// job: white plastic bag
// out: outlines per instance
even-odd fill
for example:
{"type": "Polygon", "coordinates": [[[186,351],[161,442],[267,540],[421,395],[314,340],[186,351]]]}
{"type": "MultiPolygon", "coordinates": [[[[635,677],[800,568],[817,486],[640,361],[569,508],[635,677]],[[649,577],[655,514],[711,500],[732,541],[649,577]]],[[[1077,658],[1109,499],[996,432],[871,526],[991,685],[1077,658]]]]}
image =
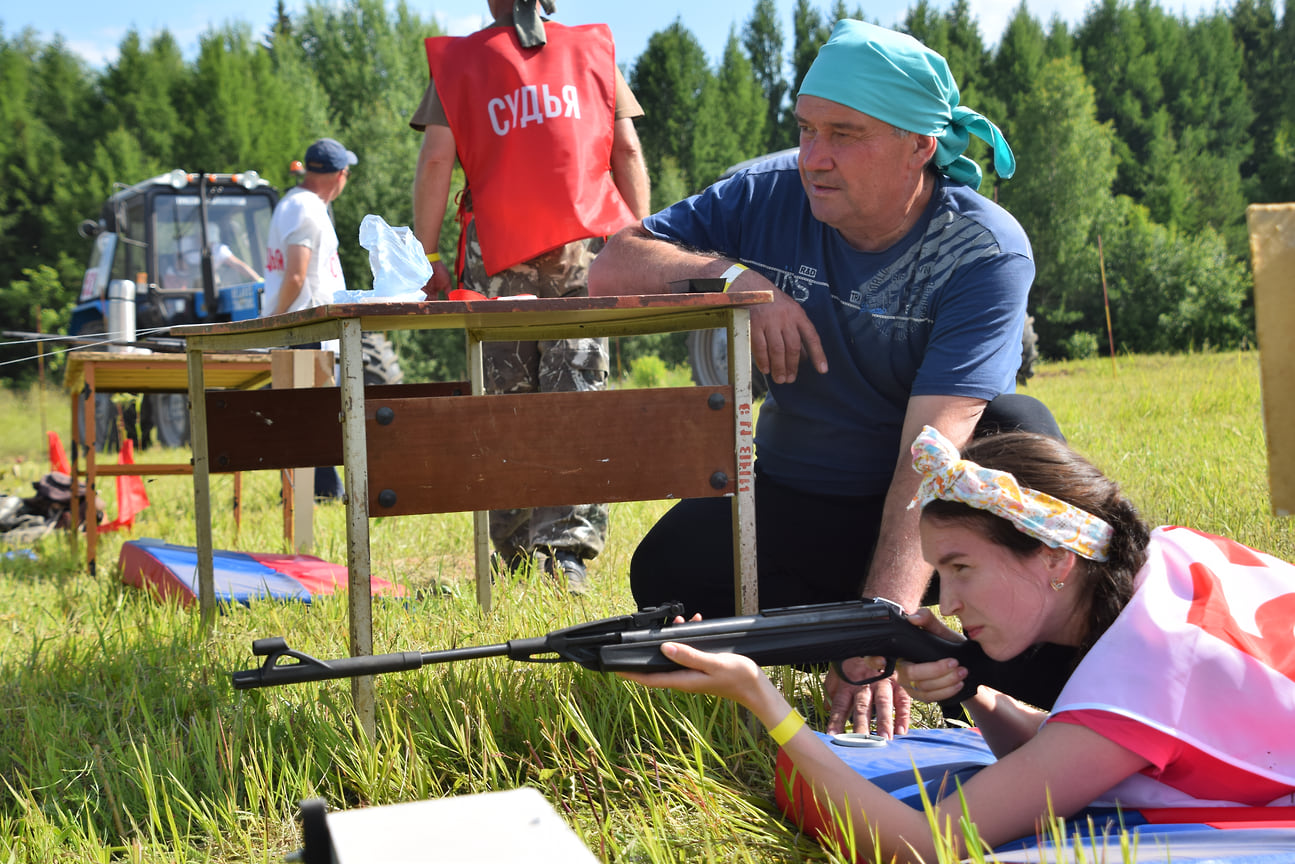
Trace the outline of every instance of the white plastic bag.
{"type": "Polygon", "coordinates": [[[432,268],[419,241],[408,227],[390,227],[380,215],[368,214],[363,218],[359,231],[359,241],[362,247],[369,250],[370,267],[374,277],[373,290],[348,290],[335,292],[334,302],[396,302],[419,301],[427,299],[421,289],[432,275],[432,268]]]}

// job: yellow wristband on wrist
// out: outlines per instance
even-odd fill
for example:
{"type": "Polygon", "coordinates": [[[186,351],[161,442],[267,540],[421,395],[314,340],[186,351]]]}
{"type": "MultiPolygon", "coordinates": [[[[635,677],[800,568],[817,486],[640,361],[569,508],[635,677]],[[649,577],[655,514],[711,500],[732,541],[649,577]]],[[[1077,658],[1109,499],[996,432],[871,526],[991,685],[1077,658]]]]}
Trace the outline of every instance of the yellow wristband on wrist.
{"type": "Polygon", "coordinates": [[[744,265],[739,263],[735,263],[726,270],[722,275],[724,282],[723,292],[727,292],[735,280],[739,277],[741,273],[749,269],[744,265]]]}
{"type": "Polygon", "coordinates": [[[429,263],[435,263],[440,261],[441,257],[438,253],[435,252],[427,254],[426,258],[429,263]]]}
{"type": "Polygon", "coordinates": [[[793,708],[786,717],[769,730],[769,734],[780,747],[785,746],[800,730],[805,724],[804,718],[793,708]]]}

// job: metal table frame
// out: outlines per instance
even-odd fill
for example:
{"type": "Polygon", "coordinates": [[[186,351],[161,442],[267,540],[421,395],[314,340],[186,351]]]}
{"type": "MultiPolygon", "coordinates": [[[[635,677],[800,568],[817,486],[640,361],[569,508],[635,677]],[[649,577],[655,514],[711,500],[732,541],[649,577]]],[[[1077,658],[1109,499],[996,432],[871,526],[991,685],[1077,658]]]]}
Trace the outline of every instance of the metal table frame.
{"type": "MultiPolygon", "coordinates": [[[[368,445],[361,333],[413,329],[460,329],[465,331],[472,395],[483,396],[482,342],[635,335],[722,327],[728,330],[729,346],[750,344],[749,308],[773,300],[769,291],[735,294],[677,294],[537,300],[509,299],[457,302],[337,304],[251,321],[183,326],[172,331],[186,339],[194,460],[193,474],[201,614],[205,623],[213,623],[215,609],[210,494],[210,465],[204,357],[208,352],[270,348],[338,339],[340,346],[340,400],[347,528],[349,645],[352,657],[372,654],[372,613],[370,566],[368,445]]],[[[737,469],[732,491],[736,608],[744,615],[758,610],[755,559],[751,371],[749,351],[729,352],[734,460],[737,469]]],[[[474,510],[474,539],[478,598],[484,609],[490,605],[490,545],[486,510],[474,510]]],[[[373,734],[375,718],[372,678],[354,680],[352,694],[362,728],[373,734]]],[[[570,394],[530,394],[514,398],[533,400],[570,394]]],[[[609,391],[597,391],[581,395],[595,398],[609,391]]]]}

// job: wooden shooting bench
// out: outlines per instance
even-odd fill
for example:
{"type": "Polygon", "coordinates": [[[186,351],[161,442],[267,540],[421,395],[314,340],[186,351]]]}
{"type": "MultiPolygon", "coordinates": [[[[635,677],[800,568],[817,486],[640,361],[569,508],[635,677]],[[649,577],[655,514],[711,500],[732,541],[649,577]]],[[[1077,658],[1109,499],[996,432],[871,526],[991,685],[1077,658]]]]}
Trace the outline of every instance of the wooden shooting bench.
{"type": "MultiPolygon", "coordinates": [[[[97,478],[101,476],[137,476],[188,475],[194,470],[190,463],[99,464],[96,453],[96,394],[101,393],[188,393],[187,355],[180,353],[168,354],[74,351],[69,353],[64,385],[71,398],[71,487],[75,490],[81,476],[85,477],[87,515],[96,512],[97,478]],[[80,471],[80,455],[85,452],[85,472],[80,471]]],[[[271,381],[271,360],[267,354],[213,354],[203,357],[205,379],[212,388],[248,389],[263,386],[271,381]]],[[[87,571],[93,576],[96,569],[98,527],[95,517],[85,519],[87,571]]],[[[236,474],[233,511],[236,523],[239,519],[240,478],[236,474]]],[[[80,519],[78,497],[74,493],[72,500],[74,524],[80,519]]],[[[75,554],[78,531],[69,531],[75,554]]]]}
{"type": "Polygon", "coordinates": [[[1267,442],[1271,508],[1276,516],[1288,516],[1295,512],[1295,391],[1291,383],[1295,378],[1295,203],[1249,205],[1247,212],[1254,278],[1256,334],[1259,345],[1264,424],[1267,442]]]}
{"type": "MultiPolygon", "coordinates": [[[[647,334],[723,327],[731,345],[749,345],[749,307],[773,301],[769,291],[582,298],[336,304],[256,320],[175,327],[172,334],[186,338],[192,425],[200,608],[205,622],[215,620],[209,474],[219,472],[342,464],[345,470],[350,655],[372,654],[369,521],[370,517],[473,511],[477,598],[484,610],[491,604],[489,509],[730,495],[732,499],[736,606],[740,613],[757,612],[753,475],[753,421],[749,351],[729,352],[730,382],[725,386],[502,395],[484,395],[481,343],[647,334]],[[335,340],[340,341],[341,387],[265,392],[207,391],[205,358],[211,353],[335,340]],[[364,387],[361,333],[410,329],[457,329],[465,331],[470,384],[414,384],[364,387]]],[[[361,725],[372,734],[375,725],[372,678],[354,680],[352,691],[361,725]]]]}

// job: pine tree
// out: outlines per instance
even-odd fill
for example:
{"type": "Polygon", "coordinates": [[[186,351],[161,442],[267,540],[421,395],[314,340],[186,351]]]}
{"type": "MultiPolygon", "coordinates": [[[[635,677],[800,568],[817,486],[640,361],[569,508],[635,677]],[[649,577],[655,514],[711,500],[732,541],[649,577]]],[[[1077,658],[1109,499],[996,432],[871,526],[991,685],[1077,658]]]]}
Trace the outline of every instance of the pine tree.
{"type": "Polygon", "coordinates": [[[766,141],[765,126],[767,114],[761,93],[749,62],[743,53],[735,32],[730,34],[718,74],[706,81],[699,99],[697,123],[694,132],[690,175],[698,189],[713,182],[729,166],[762,153],[766,141]]]}
{"type": "MultiPolygon", "coordinates": [[[[651,35],[644,51],[635,62],[628,81],[645,113],[636,125],[654,187],[662,182],[667,159],[672,161],[676,171],[683,172],[684,189],[695,188],[692,179],[686,176],[686,166],[691,164],[692,142],[701,92],[710,74],[704,51],[695,36],[677,19],[668,27],[651,35]]],[[[653,201],[658,199],[654,190],[653,201]]]]}
{"type": "Polygon", "coordinates": [[[766,101],[766,149],[771,151],[793,146],[795,138],[791,124],[783,122],[788,86],[783,73],[783,53],[784,39],[781,25],[778,21],[775,0],[756,0],[752,14],[743,28],[743,41],[756,79],[766,101]]]}
{"type": "Polygon", "coordinates": [[[1010,127],[1018,164],[1016,175],[1000,187],[1000,202],[1016,217],[1029,235],[1036,265],[1036,276],[1030,302],[1042,352],[1053,354],[1089,305],[1097,263],[1092,228],[1110,201],[1110,190],[1116,173],[1112,128],[1097,121],[1094,97],[1080,67],[1071,60],[1050,60],[1039,69],[1028,89],[1019,95],[1010,127]]]}

